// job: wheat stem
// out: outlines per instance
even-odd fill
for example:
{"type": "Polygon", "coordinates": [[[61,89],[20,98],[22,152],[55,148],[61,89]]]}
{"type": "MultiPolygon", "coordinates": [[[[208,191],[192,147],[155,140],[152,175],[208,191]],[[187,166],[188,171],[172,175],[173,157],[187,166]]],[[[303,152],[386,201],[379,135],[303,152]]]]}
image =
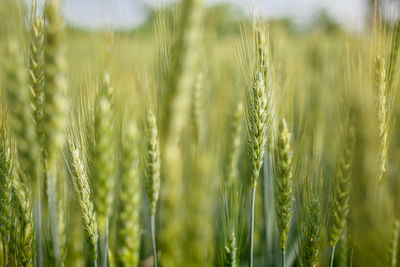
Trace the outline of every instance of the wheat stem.
{"type": "Polygon", "coordinates": [[[253,255],[254,253],[254,228],[255,202],[256,191],[256,187],[252,187],[251,198],[251,208],[250,227],[250,258],[249,267],[253,267],[254,263],[253,255]]]}
{"type": "Polygon", "coordinates": [[[331,254],[330,267],[333,267],[334,259],[336,245],[336,243],[332,248],[331,254]]]}
{"type": "Polygon", "coordinates": [[[152,244],[153,252],[154,262],[154,266],[157,267],[158,265],[157,257],[156,240],[155,238],[156,234],[155,221],[155,217],[153,214],[151,217],[151,226],[152,244]]]}
{"type": "Polygon", "coordinates": [[[99,258],[100,262],[100,266],[105,267],[109,266],[108,265],[108,250],[109,252],[108,245],[108,240],[109,232],[108,219],[106,219],[104,232],[100,234],[99,233],[100,241],[99,243],[100,247],[100,256],[99,258]]]}

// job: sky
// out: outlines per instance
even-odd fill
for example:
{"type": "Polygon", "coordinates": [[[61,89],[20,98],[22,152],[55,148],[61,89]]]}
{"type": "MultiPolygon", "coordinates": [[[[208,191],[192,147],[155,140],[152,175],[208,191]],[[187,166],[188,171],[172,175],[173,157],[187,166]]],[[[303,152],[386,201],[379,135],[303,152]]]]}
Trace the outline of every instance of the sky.
{"type": "MultiPolygon", "coordinates": [[[[256,15],[261,15],[267,18],[277,18],[281,17],[290,18],[299,23],[306,23],[311,20],[316,13],[323,9],[327,11],[330,16],[349,29],[357,29],[362,27],[366,12],[366,8],[364,4],[365,0],[205,0],[207,5],[212,5],[220,3],[229,3],[243,10],[245,14],[252,14],[255,9],[257,11],[256,15]]],[[[169,0],[63,0],[63,12],[68,22],[76,26],[92,29],[97,29],[110,26],[121,29],[128,29],[133,28],[143,22],[146,18],[146,7],[151,7],[156,8],[169,0]]]]}

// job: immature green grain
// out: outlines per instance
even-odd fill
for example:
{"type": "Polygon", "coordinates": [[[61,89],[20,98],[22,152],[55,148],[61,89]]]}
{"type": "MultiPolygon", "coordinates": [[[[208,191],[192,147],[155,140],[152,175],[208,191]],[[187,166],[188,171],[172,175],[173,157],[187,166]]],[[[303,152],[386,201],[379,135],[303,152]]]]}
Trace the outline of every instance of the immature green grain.
{"type": "Polygon", "coordinates": [[[293,211],[294,195],[293,184],[292,161],[293,156],[291,146],[291,138],[286,121],[282,119],[279,125],[279,132],[277,137],[277,141],[275,149],[275,174],[274,185],[276,201],[275,200],[277,219],[278,217],[278,227],[280,234],[280,244],[282,251],[282,266],[285,266],[285,254],[287,238],[290,226],[293,211]]]}
{"type": "Polygon", "coordinates": [[[71,155],[71,170],[74,193],[78,200],[79,206],[82,214],[82,218],[84,226],[84,231],[85,237],[89,247],[89,251],[94,262],[98,261],[97,260],[97,251],[98,233],[96,217],[91,199],[91,193],[88,179],[87,174],[87,168],[83,163],[79,149],[72,144],[70,144],[69,147],[71,155]]]}
{"type": "MultiPolygon", "coordinates": [[[[36,137],[39,151],[41,156],[39,161],[43,161],[42,154],[43,156],[44,134],[43,120],[44,114],[44,102],[45,100],[43,82],[44,84],[44,20],[41,16],[36,14],[36,8],[34,8],[34,13],[31,19],[30,28],[29,63],[28,78],[31,96],[32,118],[33,116],[36,137]]],[[[38,234],[36,247],[37,251],[37,261],[39,265],[43,265],[43,243],[41,239],[44,232],[44,224],[42,224],[42,213],[41,208],[44,206],[42,202],[42,188],[44,187],[46,180],[42,177],[38,177],[34,192],[35,197],[38,204],[36,206],[37,212],[35,212],[36,230],[38,234]]]]}
{"type": "MultiPolygon", "coordinates": [[[[270,107],[269,110],[270,114],[273,115],[275,114],[275,110],[273,98],[274,93],[272,85],[272,65],[270,61],[270,57],[268,48],[267,39],[263,27],[258,27],[255,32],[256,36],[257,46],[257,59],[259,71],[262,72],[264,79],[264,85],[268,95],[270,99],[269,102],[270,107]]],[[[269,131],[267,134],[267,145],[268,149],[272,149],[270,145],[273,145],[273,137],[274,131],[269,131]]],[[[274,128],[274,116],[271,117],[271,124],[274,128]]]]}
{"type": "Polygon", "coordinates": [[[160,184],[160,153],[158,135],[155,115],[150,111],[147,117],[147,149],[146,166],[147,188],[147,192],[150,202],[150,212],[153,217],[156,212],[156,207],[159,196],[160,184]]]}
{"type": "Polygon", "coordinates": [[[339,160],[339,165],[338,172],[336,176],[335,185],[335,192],[333,202],[333,207],[332,211],[333,215],[333,222],[331,226],[330,243],[332,248],[331,265],[332,267],[333,263],[335,250],[336,245],[339,240],[345,226],[349,209],[350,190],[352,161],[353,154],[354,138],[354,128],[350,126],[345,137],[345,145],[343,151],[339,160]]]}
{"type": "Polygon", "coordinates": [[[257,183],[263,160],[263,159],[267,137],[267,130],[271,124],[272,117],[271,112],[270,98],[266,92],[263,74],[261,72],[257,72],[255,78],[254,85],[251,91],[247,92],[247,116],[248,138],[249,155],[250,175],[250,179],[252,187],[251,208],[251,220],[250,243],[250,267],[253,267],[253,254],[254,232],[254,206],[257,183]]]}
{"type": "Polygon", "coordinates": [[[267,131],[271,123],[270,103],[270,99],[265,89],[263,75],[260,71],[256,73],[255,82],[253,88],[248,94],[247,120],[248,134],[249,157],[251,176],[251,183],[253,188],[256,188],[260,171],[261,170],[267,137],[267,131]]]}
{"type": "Polygon", "coordinates": [[[11,225],[9,242],[8,245],[7,258],[9,267],[10,266],[16,266],[18,262],[19,261],[18,256],[20,248],[20,245],[18,241],[20,229],[19,228],[20,224],[18,219],[18,215],[16,209],[14,198],[15,194],[15,192],[13,192],[13,208],[11,225]]]}
{"type": "Polygon", "coordinates": [[[45,32],[45,71],[43,120],[44,140],[43,147],[44,169],[47,180],[46,188],[48,200],[50,225],[54,256],[57,264],[62,264],[62,252],[65,248],[62,247],[64,238],[62,235],[62,225],[60,221],[60,214],[65,211],[57,209],[59,198],[57,190],[57,183],[63,183],[57,180],[57,175],[58,171],[57,166],[61,150],[64,142],[66,121],[66,104],[65,95],[67,87],[67,81],[65,77],[66,62],[65,57],[64,23],[60,9],[60,4],[59,0],[51,0],[46,3],[45,12],[46,23],[45,32]]]}
{"type": "Polygon", "coordinates": [[[394,267],[397,266],[398,252],[398,244],[400,232],[400,223],[398,220],[394,220],[393,222],[391,235],[391,239],[389,249],[389,261],[388,266],[394,267]]]}
{"type": "Polygon", "coordinates": [[[122,146],[122,166],[121,189],[119,200],[120,209],[118,217],[118,238],[117,261],[121,266],[130,266],[134,267],[138,265],[139,261],[139,255],[141,231],[140,222],[141,189],[139,162],[139,134],[135,124],[129,124],[125,132],[122,146]]]}
{"type": "Polygon", "coordinates": [[[378,116],[379,126],[378,124],[379,132],[380,145],[379,152],[379,170],[378,183],[381,181],[386,172],[387,165],[388,137],[389,120],[388,113],[388,103],[387,105],[388,97],[388,93],[386,77],[386,73],[385,62],[383,58],[379,56],[377,56],[375,64],[375,87],[377,91],[378,95],[378,116]]]}
{"type": "Polygon", "coordinates": [[[226,182],[231,185],[238,176],[238,164],[240,153],[241,142],[243,121],[243,105],[239,102],[234,113],[230,134],[230,138],[228,144],[228,149],[226,165],[225,176],[226,182]]]}
{"type": "Polygon", "coordinates": [[[4,257],[5,267],[7,262],[6,255],[6,248],[8,244],[10,236],[11,223],[12,219],[12,201],[13,197],[12,190],[13,172],[14,164],[12,156],[8,130],[6,126],[5,120],[3,116],[0,128],[0,188],[1,192],[0,199],[0,230],[1,238],[3,243],[4,257]]]}
{"type": "Polygon", "coordinates": [[[45,139],[44,142],[44,148],[45,158],[48,162],[48,167],[51,171],[55,166],[59,153],[64,141],[64,135],[66,116],[66,108],[65,93],[67,86],[67,82],[65,76],[65,72],[66,62],[64,54],[64,40],[63,35],[64,23],[60,12],[58,0],[52,0],[47,3],[45,11],[46,17],[45,46],[45,76],[44,95],[43,126],[45,139]]]}
{"type": "Polygon", "coordinates": [[[35,171],[35,139],[34,126],[30,114],[29,93],[26,89],[26,84],[24,70],[21,65],[19,53],[20,53],[17,40],[14,39],[9,42],[8,46],[5,75],[5,86],[8,103],[9,111],[10,126],[14,137],[15,137],[18,154],[18,161],[26,176],[33,178],[35,171]]]}
{"type": "Polygon", "coordinates": [[[147,192],[150,204],[151,224],[152,235],[153,249],[153,254],[155,265],[157,267],[157,256],[155,240],[155,218],[157,202],[159,197],[160,183],[160,152],[158,134],[156,120],[154,114],[150,111],[147,116],[147,141],[146,170],[145,170],[147,181],[147,192]]]}
{"type": "Polygon", "coordinates": [[[237,265],[237,251],[236,236],[234,231],[230,234],[227,244],[226,242],[225,248],[224,267],[236,267],[237,265]]]}
{"type": "Polygon", "coordinates": [[[300,255],[302,266],[312,267],[319,266],[321,255],[322,257],[323,237],[323,221],[322,216],[321,205],[319,197],[315,195],[316,196],[309,196],[305,204],[304,211],[304,217],[301,226],[300,230],[301,232],[300,255]]]}
{"type": "Polygon", "coordinates": [[[113,101],[113,89],[110,83],[110,78],[107,72],[104,76],[102,88],[100,90],[97,101],[94,126],[95,136],[95,143],[94,157],[92,160],[93,176],[94,202],[99,225],[99,229],[102,236],[106,231],[107,220],[110,216],[112,211],[113,193],[115,183],[114,170],[115,144],[114,139],[114,114],[112,105],[113,101]]]}
{"type": "Polygon", "coordinates": [[[23,266],[30,267],[34,267],[35,243],[35,237],[33,215],[31,202],[28,197],[30,193],[27,188],[25,188],[20,180],[14,179],[13,186],[13,191],[16,197],[15,197],[17,204],[19,217],[19,221],[18,219],[20,229],[18,241],[19,246],[18,261],[23,266]]]}
{"type": "Polygon", "coordinates": [[[40,145],[41,152],[43,149],[44,136],[43,125],[43,119],[44,113],[43,109],[44,103],[44,91],[43,87],[44,77],[44,22],[43,18],[39,16],[35,16],[32,20],[31,25],[31,36],[29,48],[29,68],[28,72],[29,84],[31,95],[32,113],[35,124],[36,136],[40,145]]]}

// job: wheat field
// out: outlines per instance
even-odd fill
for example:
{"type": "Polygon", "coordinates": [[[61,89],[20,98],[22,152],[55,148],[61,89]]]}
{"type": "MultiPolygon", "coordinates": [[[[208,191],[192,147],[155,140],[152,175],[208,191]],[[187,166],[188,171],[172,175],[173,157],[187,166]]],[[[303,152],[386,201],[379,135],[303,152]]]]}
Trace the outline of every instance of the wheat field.
{"type": "Polygon", "coordinates": [[[226,5],[207,6],[202,0],[181,0],[154,10],[145,23],[132,30],[105,29],[92,31],[72,26],[64,18],[61,0],[47,0],[43,7],[34,1],[0,0],[0,261],[3,266],[142,266],[183,267],[210,266],[248,267],[268,266],[399,266],[400,210],[400,134],[399,76],[400,23],[380,9],[378,0],[361,30],[350,32],[323,15],[306,29],[300,29],[285,19],[266,20],[256,15],[249,17],[240,15],[226,5]]]}

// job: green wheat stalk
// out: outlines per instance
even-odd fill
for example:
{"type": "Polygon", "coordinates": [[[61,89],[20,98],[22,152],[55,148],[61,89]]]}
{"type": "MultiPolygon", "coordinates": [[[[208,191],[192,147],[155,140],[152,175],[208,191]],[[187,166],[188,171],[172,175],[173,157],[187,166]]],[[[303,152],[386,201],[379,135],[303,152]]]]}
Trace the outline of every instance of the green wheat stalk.
{"type": "Polygon", "coordinates": [[[112,209],[114,200],[115,174],[115,131],[114,94],[114,90],[112,86],[108,72],[105,72],[100,90],[98,93],[95,105],[94,132],[94,150],[93,157],[91,162],[93,183],[93,196],[99,227],[101,251],[99,255],[103,267],[108,261],[108,242],[109,220],[112,213],[112,209]]]}
{"type": "Polygon", "coordinates": [[[29,84],[31,95],[32,113],[35,124],[36,135],[39,141],[41,151],[43,148],[44,137],[43,128],[43,118],[44,92],[43,88],[44,74],[44,22],[43,18],[39,16],[35,16],[32,20],[31,25],[31,38],[29,48],[29,71],[28,69],[29,84]]]}
{"type": "MultiPolygon", "coordinates": [[[[31,20],[30,27],[29,62],[28,79],[31,96],[32,115],[34,122],[34,127],[39,151],[42,156],[43,154],[44,132],[43,127],[44,105],[44,90],[43,86],[44,78],[44,19],[40,16],[36,14],[36,2],[33,11],[33,16],[31,20]]],[[[42,189],[45,182],[42,178],[37,177],[37,179],[34,192],[37,204],[34,208],[38,210],[35,213],[35,224],[37,235],[36,241],[37,257],[38,266],[43,264],[43,258],[42,254],[43,250],[42,242],[42,234],[44,231],[42,221],[42,189]]],[[[40,160],[43,161],[42,157],[40,160]]]]}
{"type": "Polygon", "coordinates": [[[200,33],[200,28],[202,16],[202,0],[185,0],[182,4],[182,14],[180,27],[178,37],[170,59],[170,65],[168,71],[167,90],[165,93],[165,98],[163,103],[164,111],[163,109],[162,132],[169,135],[175,132],[179,133],[184,124],[186,118],[183,112],[187,109],[188,99],[190,99],[190,90],[194,83],[195,79],[198,54],[197,50],[199,45],[200,33]]]}
{"type": "Polygon", "coordinates": [[[64,54],[64,40],[63,35],[64,23],[59,8],[59,4],[58,0],[52,0],[47,3],[45,11],[46,16],[45,45],[45,74],[44,97],[45,99],[43,109],[43,128],[45,140],[44,141],[44,153],[47,163],[47,167],[51,170],[55,168],[56,162],[61,148],[64,142],[66,115],[66,102],[64,97],[67,86],[65,75],[66,62],[64,54]]]}
{"type": "Polygon", "coordinates": [[[114,116],[112,104],[113,102],[113,89],[110,83],[110,78],[107,72],[104,76],[102,88],[100,90],[96,105],[94,128],[95,140],[95,146],[94,157],[92,162],[93,174],[94,202],[98,219],[100,234],[103,235],[106,231],[107,220],[110,216],[112,211],[113,195],[113,190],[115,182],[114,177],[114,136],[114,116]]]}
{"type": "Polygon", "coordinates": [[[168,73],[166,81],[166,90],[162,100],[161,141],[163,146],[165,173],[165,181],[163,189],[166,193],[163,199],[163,211],[169,216],[169,220],[164,221],[163,226],[160,231],[160,246],[163,247],[163,251],[161,260],[163,265],[167,267],[181,264],[182,257],[181,253],[182,249],[181,247],[183,236],[181,229],[184,225],[180,216],[183,198],[182,157],[178,141],[190,113],[190,94],[194,84],[198,59],[198,48],[199,44],[202,15],[202,0],[184,0],[182,4],[181,20],[179,24],[179,29],[176,41],[169,60],[168,67],[168,73]]]}
{"type": "Polygon", "coordinates": [[[31,202],[27,196],[31,193],[28,190],[19,179],[14,179],[13,184],[13,192],[14,192],[18,208],[19,220],[18,219],[20,230],[18,243],[19,245],[18,262],[22,264],[22,266],[30,267],[34,267],[35,245],[35,237],[33,215],[31,202]]]}
{"type": "Polygon", "coordinates": [[[387,99],[388,97],[388,90],[387,86],[386,75],[385,61],[381,56],[377,56],[375,63],[375,78],[374,76],[375,87],[378,93],[378,119],[379,123],[378,127],[379,131],[380,146],[379,151],[379,159],[380,161],[379,166],[379,170],[378,183],[381,181],[386,172],[387,166],[388,137],[388,133],[389,123],[387,99]]]}
{"type": "Polygon", "coordinates": [[[293,166],[293,154],[291,146],[291,138],[286,121],[282,119],[279,125],[279,131],[275,148],[275,172],[274,187],[275,191],[274,194],[276,198],[276,212],[278,220],[278,227],[280,234],[280,244],[282,251],[282,266],[285,266],[285,256],[287,237],[290,227],[290,223],[292,218],[294,198],[293,179],[292,164],[293,166]]]}
{"type": "Polygon", "coordinates": [[[321,206],[320,201],[318,197],[314,197],[307,202],[305,207],[306,217],[302,224],[301,257],[301,261],[303,262],[303,266],[312,266],[310,267],[318,266],[321,257],[322,249],[322,229],[321,206]]]}
{"type": "Polygon", "coordinates": [[[247,117],[248,139],[250,178],[252,189],[251,203],[250,242],[250,259],[249,266],[253,267],[254,231],[254,211],[255,197],[258,179],[262,164],[267,138],[267,130],[268,130],[272,120],[271,111],[270,98],[266,91],[263,74],[260,72],[256,72],[254,84],[251,90],[247,92],[247,117]]]}
{"type": "Polygon", "coordinates": [[[56,265],[62,265],[62,255],[65,250],[63,240],[65,240],[64,234],[61,223],[58,219],[62,218],[61,214],[66,210],[59,210],[57,204],[60,200],[60,196],[57,192],[57,184],[63,182],[56,179],[64,176],[61,175],[57,176],[60,153],[65,140],[66,112],[66,107],[65,94],[67,87],[67,81],[65,77],[66,62],[65,58],[64,23],[60,10],[60,4],[58,0],[52,0],[47,2],[45,9],[46,26],[45,27],[45,50],[44,48],[45,64],[44,99],[43,112],[43,130],[44,136],[43,145],[44,173],[47,180],[46,186],[48,201],[50,226],[51,232],[53,253],[56,261],[56,265]]]}
{"type": "Polygon", "coordinates": [[[324,244],[325,246],[325,241],[324,230],[325,220],[322,209],[321,196],[321,186],[318,180],[323,176],[318,172],[307,181],[305,181],[305,186],[303,194],[303,205],[301,212],[300,234],[299,247],[299,255],[302,266],[307,266],[314,267],[319,266],[322,255],[324,244]]]}
{"type": "Polygon", "coordinates": [[[74,193],[78,201],[82,216],[83,221],[85,238],[88,244],[90,254],[94,262],[95,266],[97,266],[97,254],[98,232],[96,217],[91,199],[91,193],[87,173],[87,168],[84,164],[81,155],[80,151],[74,144],[70,143],[69,145],[70,161],[70,169],[72,176],[72,178],[74,193]]]}
{"type": "Polygon", "coordinates": [[[351,173],[354,142],[354,136],[355,132],[353,126],[352,128],[350,125],[345,137],[345,145],[341,156],[339,161],[339,165],[338,172],[336,176],[335,185],[335,192],[333,202],[333,222],[331,227],[330,242],[332,249],[331,262],[331,266],[333,266],[335,247],[341,236],[346,223],[349,210],[350,188],[352,171],[351,173]]]}
{"type": "Polygon", "coordinates": [[[120,211],[118,217],[118,240],[117,261],[123,266],[137,266],[139,262],[140,236],[141,236],[140,217],[141,195],[141,188],[139,164],[139,131],[134,123],[128,125],[124,134],[122,153],[122,166],[121,189],[119,199],[120,211]]]}
{"type": "Polygon", "coordinates": [[[0,193],[1,191],[0,200],[0,229],[1,239],[3,243],[3,252],[4,266],[7,266],[8,261],[7,258],[7,249],[10,237],[10,233],[12,217],[12,201],[13,197],[12,190],[12,183],[14,178],[13,174],[14,168],[14,162],[12,156],[9,136],[9,132],[5,121],[5,117],[3,117],[1,122],[0,129],[0,193]]]}
{"type": "Polygon", "coordinates": [[[160,152],[158,134],[156,120],[154,114],[150,111],[147,116],[147,144],[146,169],[145,171],[147,179],[147,192],[150,203],[151,227],[152,237],[154,264],[157,267],[157,255],[155,239],[155,218],[157,202],[159,197],[160,185],[160,152]]]}
{"type": "Polygon", "coordinates": [[[14,136],[16,140],[16,144],[18,152],[18,161],[26,176],[31,178],[31,183],[33,184],[35,172],[35,139],[34,126],[30,116],[29,93],[25,87],[26,82],[24,72],[19,59],[19,48],[17,40],[14,39],[9,42],[8,47],[6,70],[5,69],[6,83],[5,88],[9,106],[13,108],[9,109],[10,125],[14,136]]]}
{"type": "Polygon", "coordinates": [[[222,249],[220,265],[228,267],[237,266],[241,266],[241,257],[244,251],[241,245],[244,232],[243,231],[243,225],[244,219],[241,213],[243,209],[244,200],[241,189],[240,189],[238,180],[234,180],[232,184],[225,183],[222,190],[221,221],[222,228],[221,229],[221,241],[222,249]]]}
{"type": "Polygon", "coordinates": [[[234,231],[232,231],[226,244],[225,245],[224,267],[236,267],[237,265],[237,249],[236,236],[234,231]]]}

